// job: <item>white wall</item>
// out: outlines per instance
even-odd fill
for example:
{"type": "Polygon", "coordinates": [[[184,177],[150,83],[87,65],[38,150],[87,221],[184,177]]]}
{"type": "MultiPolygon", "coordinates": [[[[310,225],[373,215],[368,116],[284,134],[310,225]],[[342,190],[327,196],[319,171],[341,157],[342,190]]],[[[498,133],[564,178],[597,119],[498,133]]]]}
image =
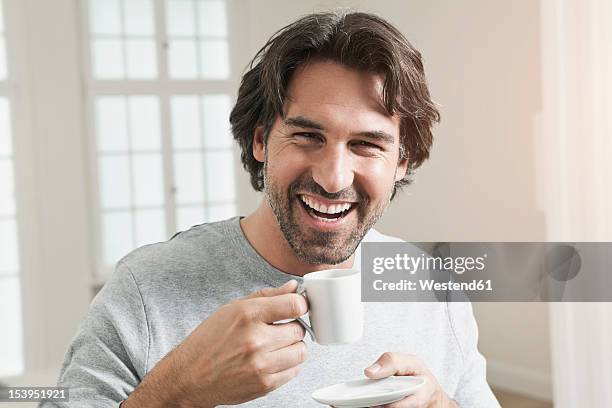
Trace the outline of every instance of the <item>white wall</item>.
{"type": "Polygon", "coordinates": [[[26,369],[28,371],[58,366],[91,298],[90,286],[92,265],[90,253],[88,182],[86,173],[77,8],[74,0],[57,0],[50,2],[31,0],[12,0],[6,2],[7,14],[11,16],[9,29],[15,34],[15,58],[10,61],[14,66],[17,94],[15,108],[17,118],[16,133],[17,196],[19,204],[19,233],[22,264],[22,288],[26,369]]]}
{"type": "MultiPolygon", "coordinates": [[[[431,159],[418,171],[414,184],[399,195],[378,225],[381,231],[412,241],[542,241],[546,233],[544,218],[536,203],[536,165],[534,121],[541,108],[540,57],[540,26],[539,3],[528,0],[514,1],[384,1],[310,1],[290,2],[275,0],[262,3],[249,2],[250,40],[248,55],[253,55],[274,31],[303,14],[343,6],[376,13],[393,22],[422,53],[433,99],[441,105],[442,120],[436,131],[431,159]]],[[[480,348],[489,361],[489,378],[492,383],[544,398],[551,398],[548,317],[546,304],[475,304],[474,308],[480,327],[480,348]]],[[[254,208],[258,196],[250,195],[245,197],[255,201],[243,203],[243,209],[254,208]]]]}

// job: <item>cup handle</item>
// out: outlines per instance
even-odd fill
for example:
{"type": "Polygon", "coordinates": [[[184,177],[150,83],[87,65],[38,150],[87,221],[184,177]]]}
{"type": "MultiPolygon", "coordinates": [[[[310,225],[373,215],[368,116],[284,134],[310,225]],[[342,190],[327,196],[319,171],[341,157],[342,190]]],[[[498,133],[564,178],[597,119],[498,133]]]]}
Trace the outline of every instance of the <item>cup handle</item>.
{"type": "MultiPolygon", "coordinates": [[[[295,319],[301,324],[311,337],[312,341],[316,341],[313,328],[301,317],[299,317],[295,319]]],[[[307,295],[305,287],[301,286],[299,288],[298,286],[297,294],[299,294],[303,296],[308,300],[307,295]]]]}

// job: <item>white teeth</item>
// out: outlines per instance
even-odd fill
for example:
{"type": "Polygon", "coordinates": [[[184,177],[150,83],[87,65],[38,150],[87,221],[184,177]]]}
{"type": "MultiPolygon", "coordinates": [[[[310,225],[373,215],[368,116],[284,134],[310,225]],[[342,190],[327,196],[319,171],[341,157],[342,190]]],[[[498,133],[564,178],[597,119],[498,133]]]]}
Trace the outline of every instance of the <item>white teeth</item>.
{"type": "Polygon", "coordinates": [[[341,217],[333,218],[329,219],[327,218],[320,217],[313,214],[312,215],[316,218],[324,222],[333,222],[339,219],[341,217]]]}
{"type": "Polygon", "coordinates": [[[318,202],[306,196],[300,196],[304,203],[314,210],[325,213],[330,214],[337,214],[345,211],[350,208],[352,204],[350,203],[337,204],[333,204],[328,206],[324,204],[318,202]]]}

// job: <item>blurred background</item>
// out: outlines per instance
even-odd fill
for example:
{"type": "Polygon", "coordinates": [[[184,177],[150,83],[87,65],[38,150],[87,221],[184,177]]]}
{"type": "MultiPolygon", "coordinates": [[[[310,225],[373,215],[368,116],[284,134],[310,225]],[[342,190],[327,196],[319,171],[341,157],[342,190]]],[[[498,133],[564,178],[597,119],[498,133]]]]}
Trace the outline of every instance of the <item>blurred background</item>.
{"type": "MultiPolygon", "coordinates": [[[[53,385],[68,344],[94,295],[112,272],[116,261],[135,247],[169,238],[175,232],[196,224],[251,212],[262,198],[252,190],[229,131],[228,118],[245,65],[272,33],[305,13],[342,7],[374,12],[394,23],[422,53],[433,99],[439,104],[443,120],[436,129],[432,157],[416,174],[415,183],[398,196],[377,227],[382,232],[412,241],[608,241],[612,238],[612,191],[610,187],[612,144],[612,3],[602,0],[337,1],[161,0],[0,0],[0,383],[18,385],[53,385]]],[[[480,329],[479,348],[488,360],[488,378],[504,407],[559,407],[612,406],[612,307],[608,304],[481,303],[473,305],[480,329]]]]}

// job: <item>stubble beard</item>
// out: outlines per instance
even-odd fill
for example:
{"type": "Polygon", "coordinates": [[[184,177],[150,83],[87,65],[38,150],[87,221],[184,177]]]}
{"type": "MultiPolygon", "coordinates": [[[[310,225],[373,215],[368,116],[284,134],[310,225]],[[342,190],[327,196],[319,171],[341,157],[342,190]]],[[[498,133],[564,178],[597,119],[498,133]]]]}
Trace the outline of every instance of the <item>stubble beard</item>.
{"type": "Polygon", "coordinates": [[[322,189],[310,176],[301,177],[292,183],[285,192],[267,176],[267,159],[263,168],[264,179],[264,192],[278,224],[286,240],[299,260],[308,264],[322,264],[335,265],[346,261],[355,251],[361,241],[370,229],[380,218],[389,204],[392,190],[388,194],[387,199],[377,206],[368,211],[369,201],[367,197],[361,196],[357,206],[354,210],[357,216],[357,224],[355,228],[343,229],[337,232],[321,231],[305,226],[298,221],[294,206],[295,200],[301,200],[296,196],[297,191],[303,192],[310,192],[314,194],[324,196],[322,189]]]}

